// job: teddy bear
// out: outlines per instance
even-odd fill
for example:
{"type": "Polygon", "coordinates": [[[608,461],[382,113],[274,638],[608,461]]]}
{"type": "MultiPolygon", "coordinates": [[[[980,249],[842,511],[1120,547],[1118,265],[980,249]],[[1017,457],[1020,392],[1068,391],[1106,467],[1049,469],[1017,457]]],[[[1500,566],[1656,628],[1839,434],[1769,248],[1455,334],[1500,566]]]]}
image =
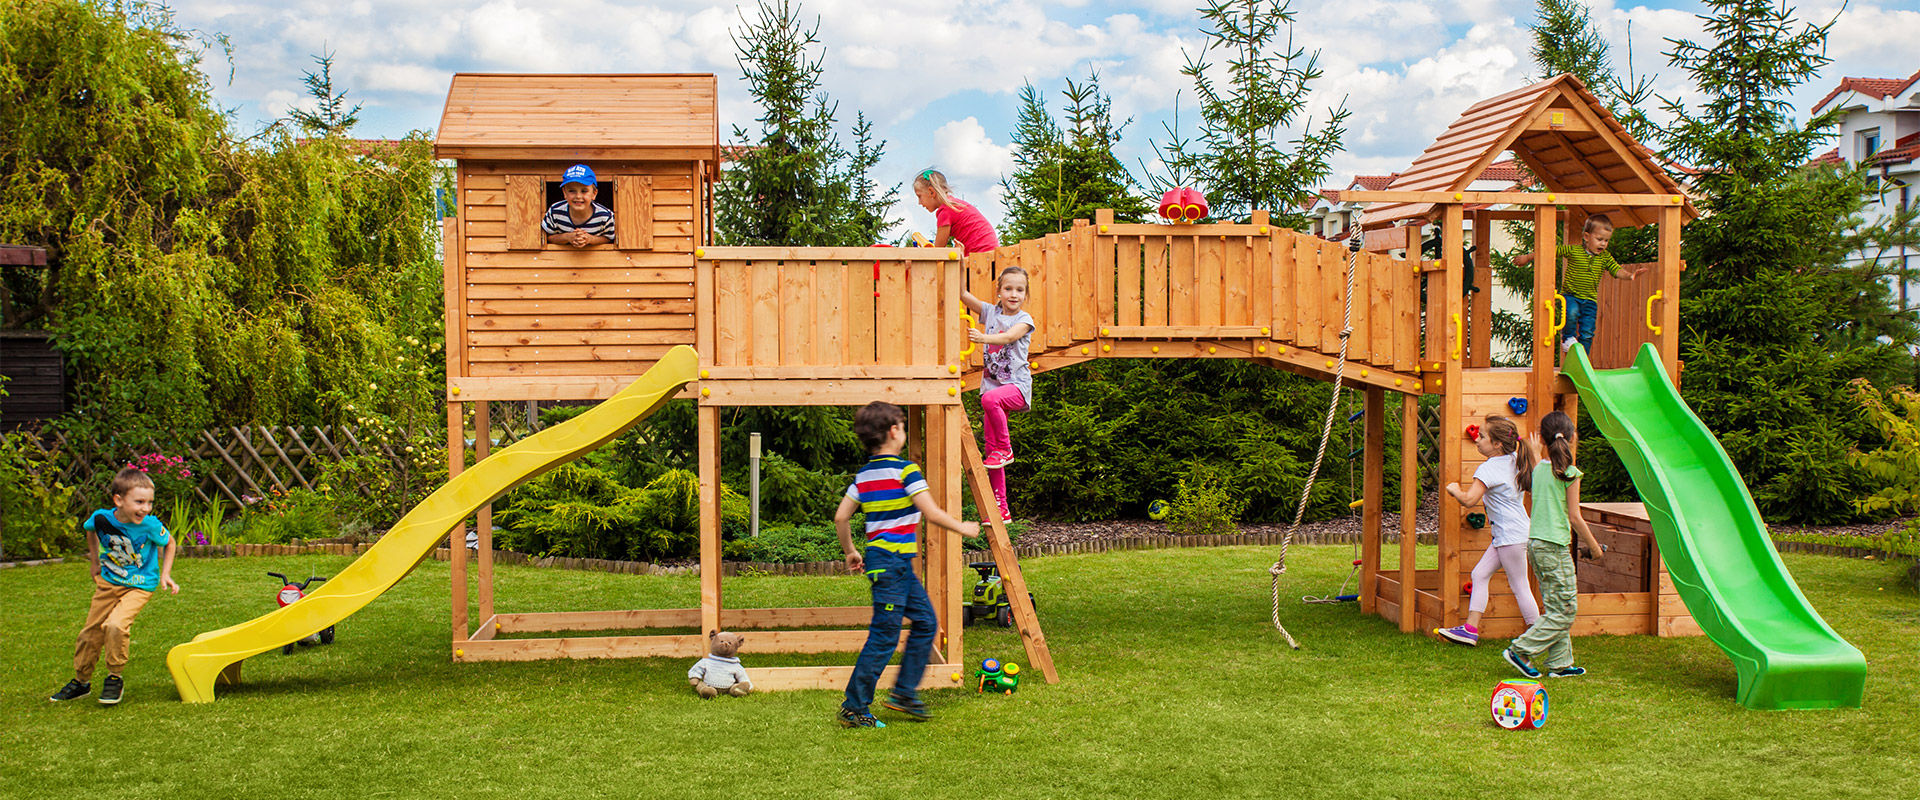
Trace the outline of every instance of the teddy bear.
{"type": "Polygon", "coordinates": [[[753,688],[745,670],[736,654],[745,638],[732,632],[714,631],[709,634],[710,654],[697,662],[688,672],[689,683],[702,698],[712,698],[723,692],[736,696],[746,696],[753,688]]]}

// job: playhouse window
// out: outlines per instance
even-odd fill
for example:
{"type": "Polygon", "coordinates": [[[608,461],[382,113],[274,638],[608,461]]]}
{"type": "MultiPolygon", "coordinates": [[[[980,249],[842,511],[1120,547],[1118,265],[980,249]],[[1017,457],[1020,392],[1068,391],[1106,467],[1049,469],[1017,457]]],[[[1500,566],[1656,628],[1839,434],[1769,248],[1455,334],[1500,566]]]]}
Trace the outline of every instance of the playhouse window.
{"type": "MultiPolygon", "coordinates": [[[[621,221],[618,215],[614,198],[615,192],[613,181],[604,180],[597,182],[597,191],[594,203],[615,213],[615,243],[603,246],[620,246],[621,221]]],[[[545,181],[545,197],[542,218],[544,218],[544,210],[564,200],[561,181],[545,181]]],[[[548,243],[545,247],[573,249],[567,246],[548,243]]],[[[547,234],[542,230],[540,236],[543,241],[547,234]]]]}

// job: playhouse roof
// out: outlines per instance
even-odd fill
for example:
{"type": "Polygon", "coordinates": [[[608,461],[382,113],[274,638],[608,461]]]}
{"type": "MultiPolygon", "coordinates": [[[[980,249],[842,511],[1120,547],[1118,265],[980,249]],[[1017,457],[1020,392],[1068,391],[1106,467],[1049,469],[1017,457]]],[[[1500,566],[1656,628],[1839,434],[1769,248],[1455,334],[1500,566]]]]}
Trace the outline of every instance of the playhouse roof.
{"type": "Polygon", "coordinates": [[[711,74],[457,74],[453,78],[435,142],[436,157],[463,159],[568,159],[720,160],[716,77],[711,74]]]}
{"type": "MultiPolygon", "coordinates": [[[[1469,108],[1387,188],[1391,191],[1463,191],[1483,176],[1508,151],[1536,177],[1547,191],[1589,194],[1685,194],[1650,151],[1632,138],[1599,100],[1571,74],[1563,75],[1483,101],[1469,108]]],[[[1430,213],[1434,203],[1383,203],[1367,209],[1362,223],[1370,227],[1430,213]]],[[[1588,208],[1609,214],[1620,225],[1639,226],[1658,221],[1657,207],[1588,208]]],[[[1683,213],[1690,218],[1699,214],[1688,202],[1683,213]]]]}

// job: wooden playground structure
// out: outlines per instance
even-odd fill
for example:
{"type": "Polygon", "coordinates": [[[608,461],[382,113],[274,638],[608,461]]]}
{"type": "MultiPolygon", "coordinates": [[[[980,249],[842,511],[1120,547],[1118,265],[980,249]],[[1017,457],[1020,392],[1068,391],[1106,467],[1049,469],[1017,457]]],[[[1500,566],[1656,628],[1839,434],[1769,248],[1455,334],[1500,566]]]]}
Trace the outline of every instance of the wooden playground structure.
{"type": "MultiPolygon", "coordinates": [[[[609,397],[676,344],[695,346],[702,376],[681,395],[698,402],[701,607],[503,614],[495,610],[490,513],[478,513],[477,619],[471,618],[467,549],[453,547],[451,652],[456,661],[705,655],[704,633],[571,637],[566,632],[683,628],[752,630],[745,653],[854,652],[864,643],[870,607],[744,609],[727,606],[721,578],[719,410],[731,406],[902,404],[912,414],[910,456],[924,467],[936,502],[955,511],[970,487],[1004,578],[1029,660],[1050,683],[1058,677],[993,501],[961,395],[978,384],[982,362],[966,341],[961,288],[987,298],[997,271],[1015,263],[1030,272],[1033,369],[1044,372],[1099,358],[1237,358],[1345,385],[1366,396],[1361,605],[1410,631],[1458,623],[1465,614],[1464,570],[1490,543],[1455,503],[1442,506],[1436,569],[1416,569],[1417,411],[1423,395],[1441,398],[1440,481],[1469,477],[1479,457],[1458,431],[1490,412],[1514,417],[1525,428],[1555,406],[1576,410],[1571,386],[1555,372],[1551,332],[1535,337],[1532,368],[1492,368],[1489,292],[1465,293],[1465,237],[1511,219],[1535,226],[1541,263],[1552,263],[1554,235],[1603,210],[1622,226],[1660,223],[1660,252],[1645,294],[1602,304],[1605,325],[1632,326],[1676,368],[1679,225],[1693,212],[1678,187],[1573,78],[1564,76],[1475,105],[1388,190],[1348,194],[1369,203],[1364,251],[1269,224],[1265,211],[1243,224],[1121,224],[1106,210],[1062,233],[965,256],[945,248],[713,247],[711,187],[719,172],[717,86],[712,75],[455,75],[435,149],[456,161],[456,217],[445,222],[449,468],[467,466],[465,405],[474,411],[472,457],[488,457],[488,400],[589,400],[609,397]],[[600,202],[616,211],[617,243],[580,249],[546,243],[537,228],[565,166],[589,161],[603,180],[600,202]],[[1396,395],[1402,421],[1401,526],[1397,564],[1382,563],[1387,394],[1396,395]],[[1509,149],[1538,176],[1542,192],[1470,192],[1463,188],[1509,149]],[[1421,260],[1422,225],[1438,223],[1442,258],[1421,260]],[[1527,399],[1525,415],[1508,410],[1510,398],[1527,399]],[[564,634],[553,638],[502,638],[536,632],[564,634]]],[[[1691,622],[1665,582],[1651,537],[1633,531],[1632,508],[1610,509],[1614,553],[1583,568],[1579,633],[1688,633],[1691,622]]],[[[957,537],[936,531],[924,537],[918,564],[942,623],[923,687],[955,687],[964,668],[962,615],[968,572],[957,537]]],[[[755,668],[758,689],[841,688],[852,666],[755,668]]],[[[1482,627],[1492,637],[1518,634],[1519,617],[1499,584],[1482,627]]],[[[1540,269],[1534,286],[1536,331],[1553,329],[1554,272],[1540,269]]]]}

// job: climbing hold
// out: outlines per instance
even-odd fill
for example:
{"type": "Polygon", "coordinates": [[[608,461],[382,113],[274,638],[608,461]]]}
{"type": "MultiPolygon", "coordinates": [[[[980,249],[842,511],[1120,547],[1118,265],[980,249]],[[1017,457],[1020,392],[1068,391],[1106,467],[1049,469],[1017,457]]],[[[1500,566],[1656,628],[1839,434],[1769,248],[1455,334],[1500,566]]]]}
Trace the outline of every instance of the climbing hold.
{"type": "Polygon", "coordinates": [[[1527,413],[1528,407],[1528,403],[1527,399],[1520,397],[1511,397],[1507,403],[1509,410],[1514,414],[1518,416],[1523,416],[1527,413]]]}

